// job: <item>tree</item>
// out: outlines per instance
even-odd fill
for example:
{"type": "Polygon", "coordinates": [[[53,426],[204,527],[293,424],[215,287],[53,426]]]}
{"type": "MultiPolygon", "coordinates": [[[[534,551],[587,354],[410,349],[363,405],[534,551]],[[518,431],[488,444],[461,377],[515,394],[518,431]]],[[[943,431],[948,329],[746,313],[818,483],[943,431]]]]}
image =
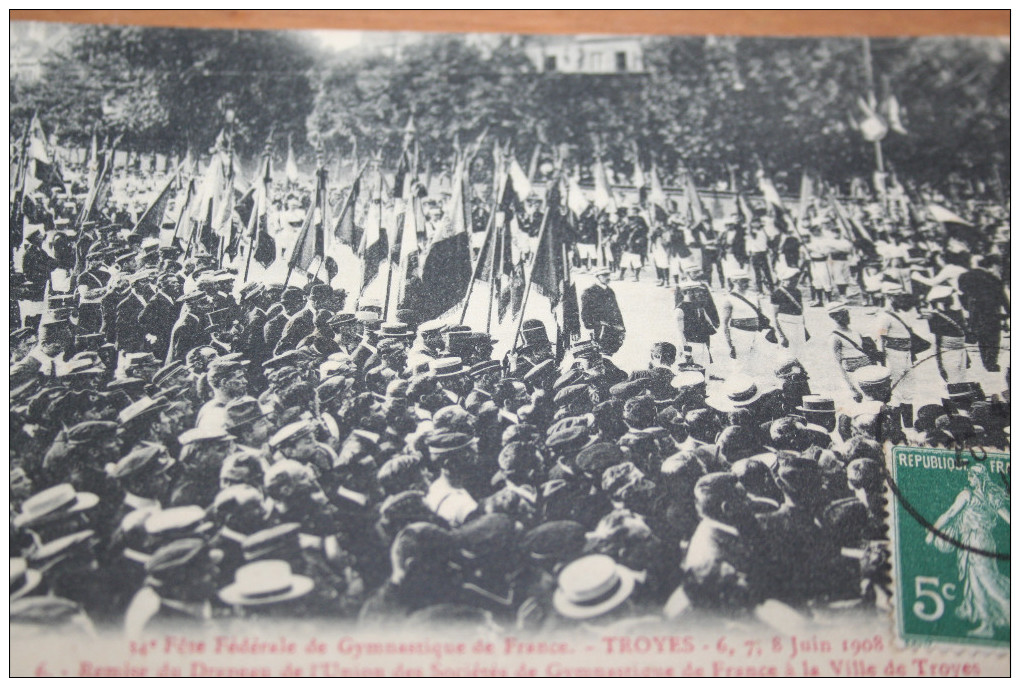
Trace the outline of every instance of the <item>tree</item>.
{"type": "Polygon", "coordinates": [[[313,100],[308,71],[315,62],[315,52],[294,33],[259,31],[201,31],[112,26],[86,26],[75,32],[65,54],[53,54],[45,65],[41,81],[12,92],[12,118],[28,116],[33,107],[44,111],[48,123],[59,123],[62,133],[76,143],[85,144],[95,124],[112,133],[124,135],[122,146],[139,150],[168,152],[182,151],[189,143],[200,152],[210,148],[222,125],[226,109],[236,111],[235,145],[242,154],[255,155],[261,148],[272,124],[283,134],[302,131],[313,100]]]}

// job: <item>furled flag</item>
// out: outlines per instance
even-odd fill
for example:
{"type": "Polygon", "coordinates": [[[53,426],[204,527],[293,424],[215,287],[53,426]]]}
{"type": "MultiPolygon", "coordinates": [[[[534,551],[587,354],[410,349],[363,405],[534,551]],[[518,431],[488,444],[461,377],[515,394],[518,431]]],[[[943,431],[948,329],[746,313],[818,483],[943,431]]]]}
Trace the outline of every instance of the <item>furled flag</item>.
{"type": "Polygon", "coordinates": [[[264,154],[260,175],[255,181],[255,188],[253,209],[249,222],[249,247],[254,247],[253,258],[266,269],[276,260],[277,250],[275,241],[268,232],[269,214],[272,204],[270,193],[272,182],[271,158],[267,148],[264,154]]]}
{"type": "Polygon", "coordinates": [[[365,219],[365,228],[359,245],[358,254],[363,264],[361,290],[364,291],[378,275],[381,263],[386,259],[389,250],[388,233],[383,227],[383,217],[385,209],[384,190],[383,180],[381,171],[379,171],[378,182],[378,191],[372,200],[372,204],[365,219]]]}
{"type": "Polygon", "coordinates": [[[349,248],[354,251],[356,244],[360,242],[361,234],[356,225],[355,213],[360,190],[361,172],[355,177],[345,200],[338,219],[333,231],[334,241],[349,248]]]}
{"type": "Polygon", "coordinates": [[[585,196],[579,182],[579,175],[575,172],[569,177],[567,188],[567,205],[576,216],[580,217],[588,207],[590,202],[585,196]]]}
{"type": "Polygon", "coordinates": [[[320,168],[317,174],[317,186],[314,199],[307,213],[300,232],[293,247],[289,264],[289,270],[299,269],[313,275],[317,275],[318,270],[324,261],[325,253],[325,230],[323,220],[323,206],[326,199],[325,172],[320,168]]]}
{"type": "Polygon", "coordinates": [[[634,159],[634,163],[633,184],[636,189],[640,189],[646,186],[647,183],[645,175],[641,165],[639,148],[636,142],[633,143],[634,159]]]}
{"type": "Polygon", "coordinates": [[[905,135],[908,133],[902,124],[901,115],[901,108],[895,96],[890,93],[883,102],[880,109],[883,116],[888,123],[889,129],[898,134],[905,135]]]}
{"type": "Polygon", "coordinates": [[[176,171],[166,183],[158,195],[145,211],[139,219],[134,229],[134,233],[144,238],[149,237],[158,237],[162,226],[165,215],[177,178],[176,171]]]}
{"type": "Polygon", "coordinates": [[[660,178],[658,174],[656,165],[653,163],[650,170],[650,180],[649,201],[654,205],[665,208],[667,201],[667,196],[662,186],[660,178]]]}
{"type": "Polygon", "coordinates": [[[93,181],[98,172],[99,164],[98,142],[96,130],[93,130],[91,137],[86,165],[90,177],[93,181]]]}
{"type": "Polygon", "coordinates": [[[194,176],[188,179],[184,201],[178,205],[179,209],[174,232],[175,244],[182,244],[186,250],[186,244],[190,241],[194,227],[194,222],[191,217],[192,211],[192,205],[196,192],[196,182],[194,176]]]}
{"type": "Polygon", "coordinates": [[[63,180],[59,168],[50,153],[47,142],[47,138],[37,116],[33,116],[30,123],[28,145],[29,168],[26,177],[26,188],[29,193],[48,187],[63,188],[63,180]]]}
{"type": "Polygon", "coordinates": [[[299,178],[295,157],[292,145],[292,139],[290,135],[288,135],[288,144],[287,155],[285,165],[285,176],[288,182],[293,183],[297,183],[299,178]]]}
{"type": "Polygon", "coordinates": [[[532,191],[531,183],[524,171],[515,157],[511,155],[509,166],[509,172],[510,182],[516,195],[522,203],[532,191]]]}
{"type": "MultiPolygon", "coordinates": [[[[411,188],[413,178],[411,172],[411,163],[408,150],[406,146],[400,158],[394,177],[393,191],[394,211],[393,245],[390,249],[390,256],[392,265],[399,265],[401,261],[404,238],[405,223],[407,219],[406,201],[410,200],[411,188]]],[[[405,136],[405,141],[410,141],[410,137],[405,136]]]]}
{"type": "Polygon", "coordinates": [[[771,179],[767,176],[763,170],[758,170],[757,175],[759,187],[766,204],[774,207],[780,209],[784,208],[782,201],[771,179]]]}
{"type": "Polygon", "coordinates": [[[796,223],[797,228],[803,225],[816,193],[816,182],[814,176],[809,170],[805,169],[802,174],[799,197],[798,212],[796,223]]]}
{"type": "Polygon", "coordinates": [[[615,213],[617,207],[617,202],[610,186],[604,165],[600,159],[596,159],[593,169],[594,182],[595,186],[594,191],[594,204],[598,210],[608,210],[615,213]]]}
{"type": "Polygon", "coordinates": [[[560,181],[556,180],[549,187],[546,199],[545,221],[536,250],[532,281],[539,293],[549,299],[551,306],[556,307],[562,300],[568,278],[565,250],[570,244],[570,230],[562,211],[560,181]]]}
{"type": "Polygon", "coordinates": [[[212,254],[218,251],[218,239],[216,219],[217,215],[223,216],[220,205],[226,194],[226,183],[224,162],[225,158],[223,154],[214,152],[198,186],[195,200],[193,204],[193,217],[198,223],[198,238],[205,248],[207,253],[212,254]]]}
{"type": "Polygon", "coordinates": [[[440,221],[423,256],[419,304],[419,316],[423,321],[439,317],[461,302],[465,297],[472,275],[472,266],[463,191],[464,163],[461,159],[454,173],[450,214],[450,218],[440,221]]]}
{"type": "Polygon", "coordinates": [[[863,98],[858,97],[857,102],[858,107],[864,115],[864,119],[856,123],[865,140],[871,142],[877,142],[882,140],[888,132],[889,128],[885,120],[879,115],[874,106],[863,98]]]}
{"type": "Polygon", "coordinates": [[[928,204],[927,207],[928,212],[933,219],[941,223],[953,223],[971,226],[970,222],[951,211],[937,204],[928,204]]]}
{"type": "Polygon", "coordinates": [[[693,180],[693,177],[690,171],[685,171],[685,188],[684,195],[687,206],[687,211],[690,223],[693,227],[701,223],[706,220],[708,213],[701,199],[693,180]]]}

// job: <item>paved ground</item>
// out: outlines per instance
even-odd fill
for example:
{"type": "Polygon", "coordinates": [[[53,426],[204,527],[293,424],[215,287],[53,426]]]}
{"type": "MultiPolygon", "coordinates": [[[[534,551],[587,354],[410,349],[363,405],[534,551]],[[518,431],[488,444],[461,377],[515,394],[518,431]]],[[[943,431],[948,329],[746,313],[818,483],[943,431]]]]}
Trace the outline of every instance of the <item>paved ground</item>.
{"type": "MultiPolygon", "coordinates": [[[[630,371],[646,368],[651,345],[657,341],[669,341],[682,347],[680,333],[673,316],[673,288],[657,287],[653,270],[645,270],[637,283],[628,275],[626,280],[611,282],[623,314],[627,330],[626,342],[614,360],[621,368],[630,371]]],[[[849,402],[849,392],[838,371],[829,343],[834,325],[822,309],[808,307],[806,311],[808,328],[812,337],[798,357],[808,371],[813,391],[834,396],[838,402],[849,402]]],[[[734,365],[728,358],[724,341],[720,333],[712,348],[717,360],[709,369],[724,377],[735,370],[760,377],[763,389],[785,350],[760,340],[764,355],[753,365],[742,363],[734,365]]],[[[915,405],[938,401],[947,394],[934,359],[924,360],[922,355],[914,375],[916,394],[915,405]]],[[[987,393],[1005,390],[1004,370],[1009,364],[1009,335],[1003,337],[1001,365],[1004,371],[993,375],[983,369],[976,351],[971,355],[972,363],[969,378],[980,382],[987,393]]],[[[488,286],[480,285],[475,289],[466,322],[475,328],[485,328],[484,312],[488,297],[488,286]]],[[[852,326],[868,334],[875,321],[876,309],[854,306],[851,311],[852,326]]],[[[534,295],[528,304],[527,317],[539,317],[552,327],[547,301],[534,295]]],[[[496,348],[499,353],[507,348],[515,330],[510,325],[498,326],[492,332],[500,341],[496,348]]],[[[574,271],[574,277],[579,294],[594,282],[594,277],[582,271],[574,271]]],[[[926,325],[919,321],[915,329],[925,337],[926,325]]],[[[722,383],[714,380],[711,387],[716,388],[722,383]]],[[[714,289],[719,297],[722,290],[714,289]]]]}

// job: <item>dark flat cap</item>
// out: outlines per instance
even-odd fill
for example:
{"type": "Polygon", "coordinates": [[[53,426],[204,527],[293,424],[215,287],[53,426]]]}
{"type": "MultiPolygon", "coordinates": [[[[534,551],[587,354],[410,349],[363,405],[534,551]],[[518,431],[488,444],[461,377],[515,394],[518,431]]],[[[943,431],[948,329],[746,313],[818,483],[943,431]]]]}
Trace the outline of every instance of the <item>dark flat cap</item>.
{"type": "Polygon", "coordinates": [[[611,443],[595,443],[581,450],[576,459],[575,463],[578,468],[587,474],[600,479],[605,470],[628,459],[619,446],[611,443]]]}
{"type": "Polygon", "coordinates": [[[586,542],[586,530],[584,526],[574,521],[561,520],[544,523],[530,530],[522,537],[520,542],[521,550],[535,559],[542,560],[550,559],[558,561],[572,560],[576,556],[581,554],[586,542]]]}
{"type": "Polygon", "coordinates": [[[453,533],[458,546],[464,556],[470,559],[496,554],[504,554],[510,549],[514,536],[514,524],[512,519],[504,514],[496,513],[483,516],[469,522],[457,529],[453,533]]]}

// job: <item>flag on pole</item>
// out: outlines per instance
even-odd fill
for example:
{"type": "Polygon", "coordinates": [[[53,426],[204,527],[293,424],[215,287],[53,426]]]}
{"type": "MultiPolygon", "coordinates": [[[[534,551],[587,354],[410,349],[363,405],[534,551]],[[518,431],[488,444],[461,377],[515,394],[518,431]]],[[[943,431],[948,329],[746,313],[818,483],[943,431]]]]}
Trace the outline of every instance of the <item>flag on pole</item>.
{"type": "Polygon", "coordinates": [[[684,198],[686,203],[689,220],[692,226],[700,224],[706,220],[708,216],[708,211],[705,207],[701,199],[693,180],[692,174],[687,170],[685,173],[685,185],[684,198]]]}
{"type": "Polygon", "coordinates": [[[858,97],[857,102],[858,107],[864,115],[864,119],[855,123],[866,141],[871,142],[877,142],[882,140],[888,132],[889,128],[885,120],[879,115],[874,106],[863,98],[858,97]]]}
{"type": "Polygon", "coordinates": [[[359,196],[361,176],[356,176],[342,207],[338,220],[333,230],[334,241],[349,248],[353,251],[360,240],[360,232],[356,225],[355,216],[356,205],[359,196]]]}
{"type": "Polygon", "coordinates": [[[389,250],[388,235],[383,226],[383,216],[385,208],[383,177],[380,169],[378,176],[378,190],[373,199],[365,221],[365,227],[358,250],[363,266],[362,272],[361,290],[364,291],[377,277],[381,263],[386,259],[389,250]]]}
{"type": "Polygon", "coordinates": [[[647,183],[645,175],[641,165],[640,157],[640,153],[637,142],[633,141],[634,163],[633,184],[636,189],[640,189],[646,186],[647,183]]]}
{"type": "Polygon", "coordinates": [[[569,244],[569,229],[561,212],[561,189],[558,180],[549,187],[545,205],[545,228],[540,241],[536,246],[536,250],[532,281],[538,292],[547,298],[553,307],[557,306],[562,299],[565,291],[565,284],[568,278],[568,268],[565,260],[564,247],[569,244]]]}
{"type": "Polygon", "coordinates": [[[288,146],[285,167],[285,176],[288,182],[293,183],[297,183],[299,178],[295,157],[292,145],[292,139],[291,135],[288,135],[288,146]]]}
{"type": "Polygon", "coordinates": [[[510,182],[516,195],[521,202],[525,201],[532,190],[531,182],[515,157],[511,156],[509,170],[510,182]]]}
{"type": "Polygon", "coordinates": [[[665,209],[667,202],[667,196],[662,186],[660,178],[658,174],[656,165],[653,163],[650,170],[650,181],[649,200],[652,204],[665,209]]]}
{"type": "Polygon", "coordinates": [[[464,163],[462,158],[455,169],[452,191],[450,218],[441,221],[426,248],[422,262],[421,289],[418,312],[423,321],[439,317],[459,304],[465,297],[473,272],[463,191],[464,163]]]}
{"type": "Polygon", "coordinates": [[[315,276],[317,270],[324,261],[325,253],[325,230],[323,222],[323,206],[325,199],[325,174],[321,167],[317,174],[317,186],[314,199],[307,213],[300,232],[291,253],[289,264],[290,270],[298,269],[315,276]]]}
{"type": "Polygon", "coordinates": [[[277,250],[275,241],[268,232],[269,214],[272,204],[270,193],[272,182],[271,156],[267,149],[263,156],[263,162],[259,178],[254,181],[255,186],[253,212],[249,221],[251,225],[248,247],[255,249],[251,256],[262,266],[267,269],[276,260],[277,250]]]}
{"type": "Polygon", "coordinates": [[[50,152],[46,136],[38,116],[33,116],[29,126],[28,155],[30,165],[26,178],[26,190],[31,192],[49,187],[63,188],[63,179],[60,171],[50,152]]]}
{"type": "Polygon", "coordinates": [[[166,183],[156,198],[148,207],[139,219],[134,229],[134,233],[144,238],[149,237],[158,237],[160,232],[173,189],[178,177],[176,172],[166,183]]]}
{"type": "Polygon", "coordinates": [[[567,192],[567,203],[569,208],[576,216],[580,217],[588,207],[590,202],[585,196],[579,182],[579,177],[576,171],[570,177],[568,181],[567,192]]]}
{"type": "Polygon", "coordinates": [[[600,158],[597,158],[593,170],[594,182],[595,186],[594,191],[594,204],[598,210],[608,210],[614,212],[617,210],[617,203],[609,183],[605,168],[600,158]]]}
{"type": "Polygon", "coordinates": [[[882,115],[888,123],[889,129],[901,135],[905,135],[908,133],[902,124],[901,115],[901,108],[898,101],[894,95],[889,94],[883,102],[880,110],[882,115]]]}

